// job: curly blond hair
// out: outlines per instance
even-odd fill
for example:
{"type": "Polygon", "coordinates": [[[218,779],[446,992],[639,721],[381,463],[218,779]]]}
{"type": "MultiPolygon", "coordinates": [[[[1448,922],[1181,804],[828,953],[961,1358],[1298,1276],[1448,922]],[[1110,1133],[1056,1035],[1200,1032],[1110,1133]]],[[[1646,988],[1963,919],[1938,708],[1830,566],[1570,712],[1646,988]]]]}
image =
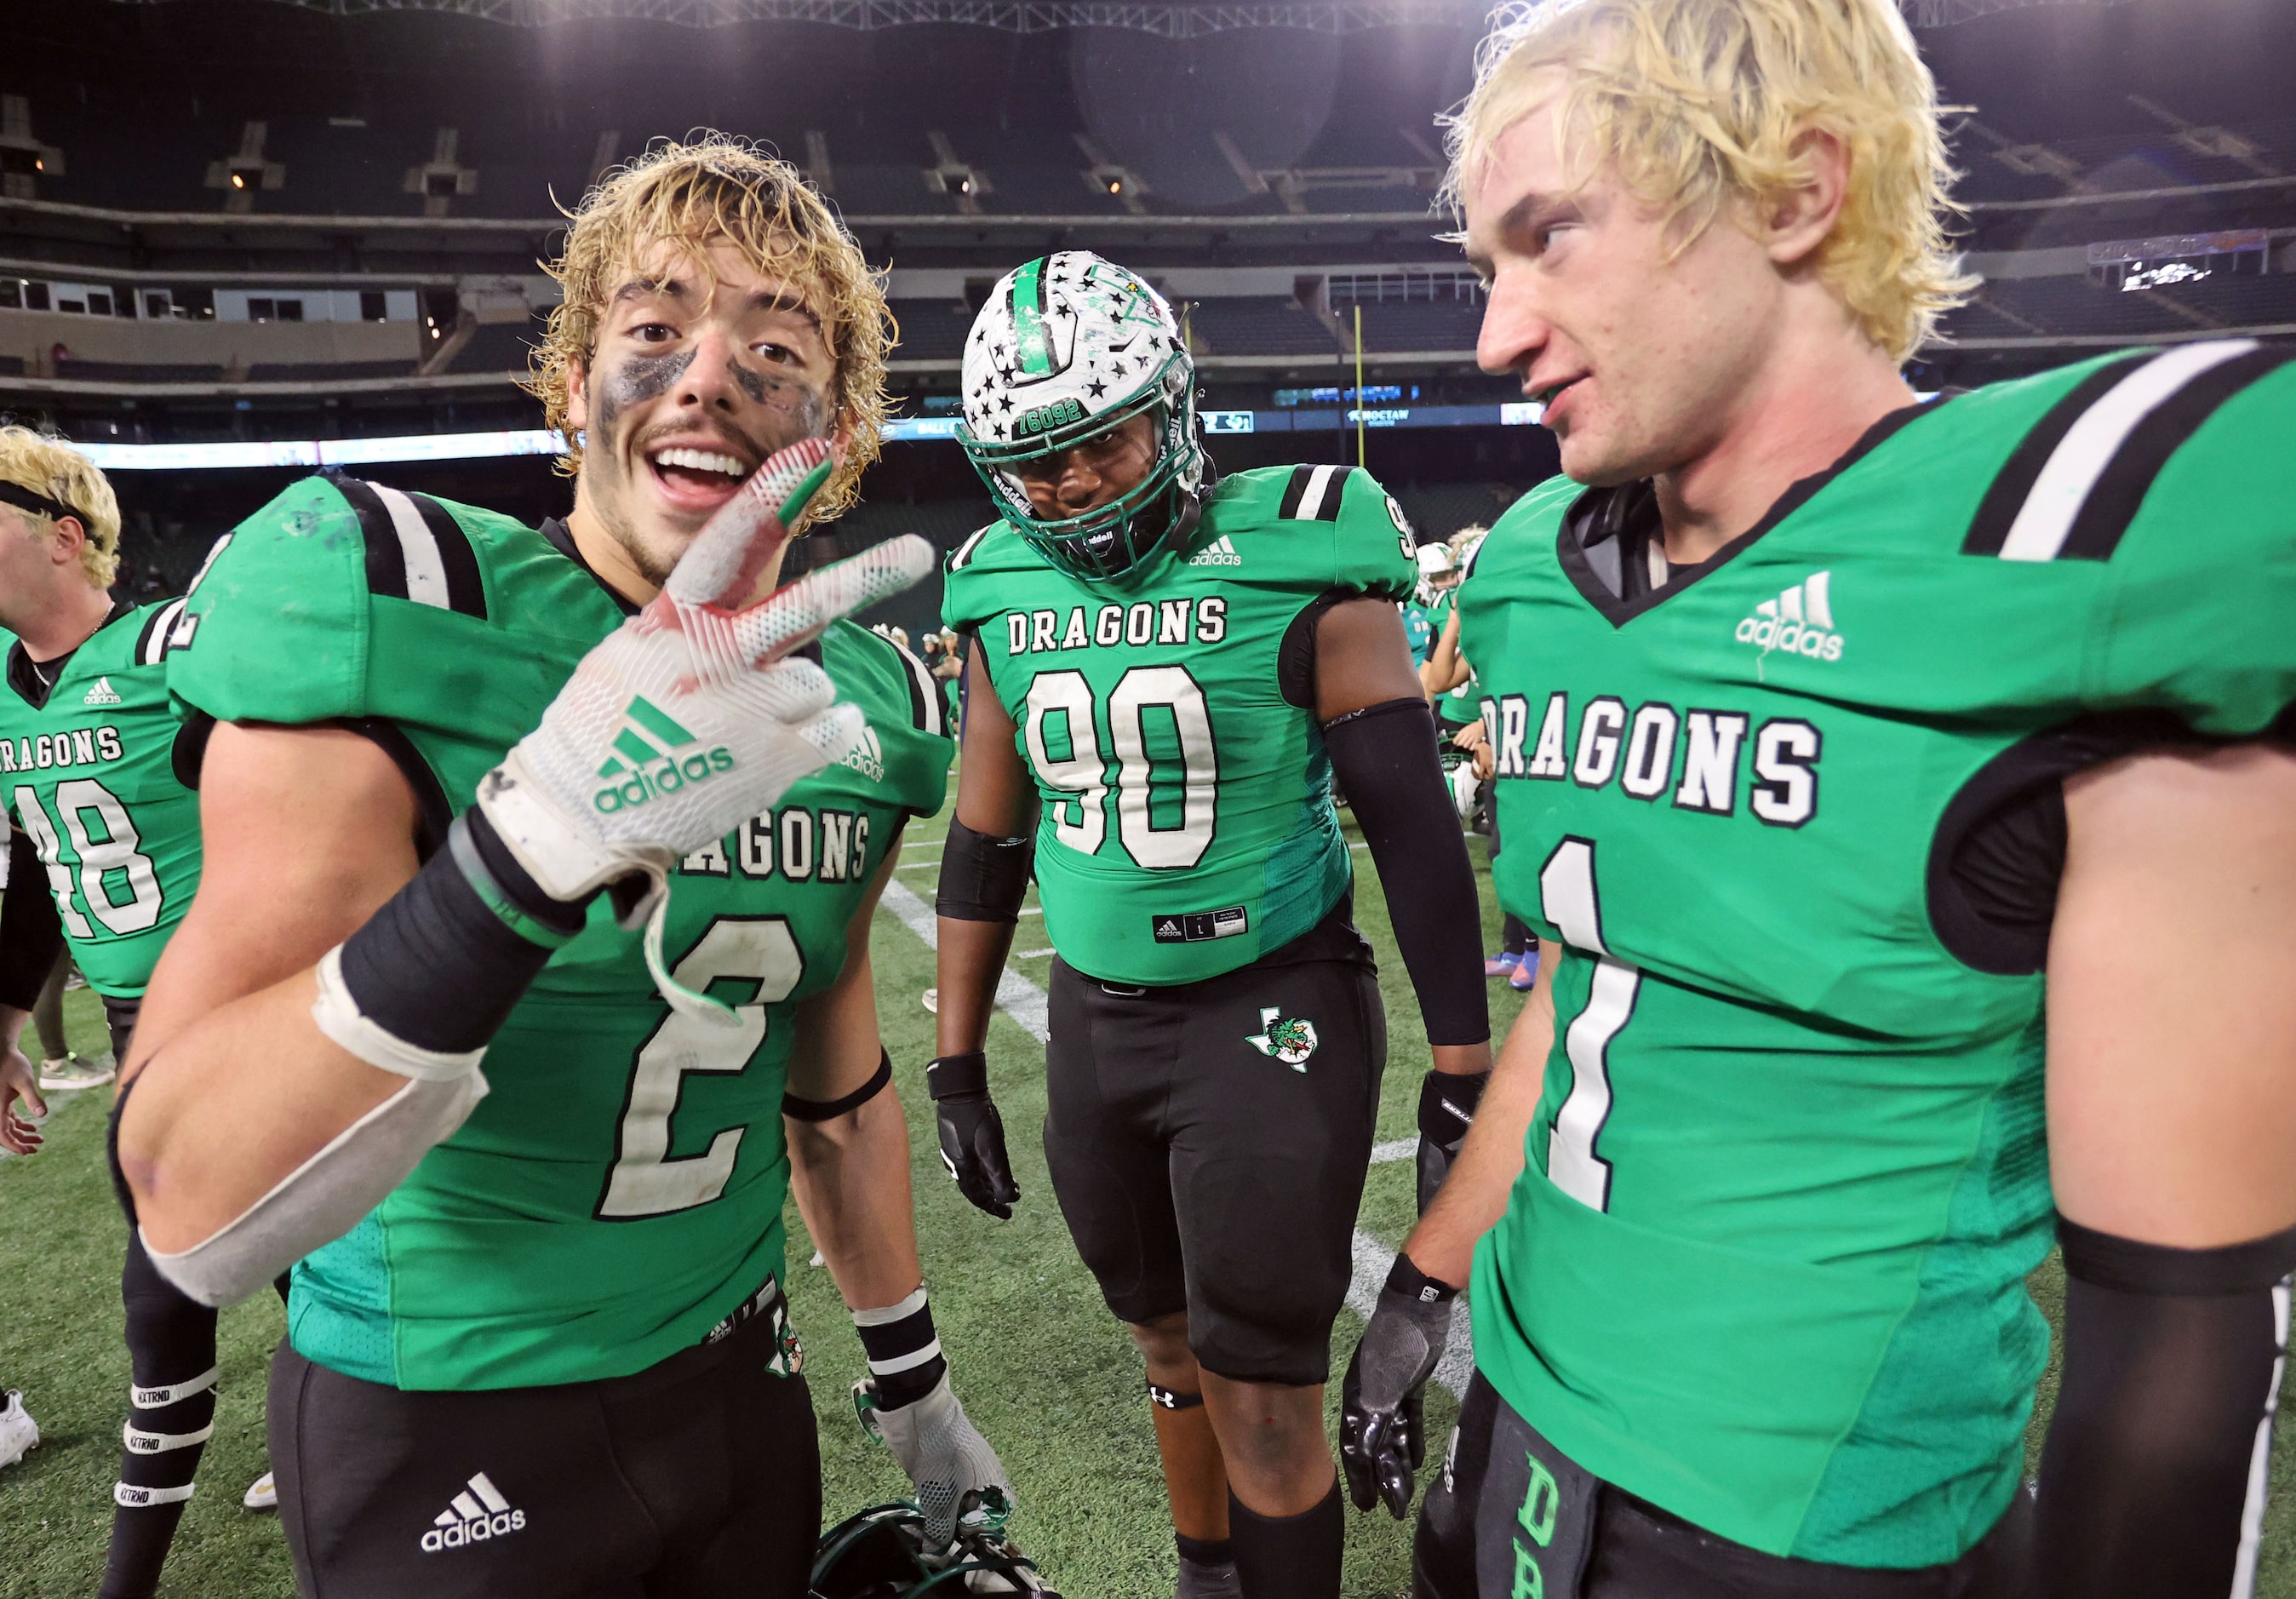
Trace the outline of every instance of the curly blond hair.
{"type": "MultiPolygon", "coordinates": [[[[113,490],[101,470],[86,456],[54,437],[13,424],[0,426],[0,479],[72,509],[86,534],[80,556],[86,578],[94,587],[109,590],[117,576],[120,515],[113,490]]],[[[45,539],[55,520],[37,512],[10,506],[30,524],[36,536],[45,539]]]]}
{"type": "Polygon", "coordinates": [[[583,447],[566,429],[572,371],[589,366],[607,301],[644,252],[665,242],[687,252],[706,281],[711,276],[701,249],[723,239],[755,270],[808,290],[837,364],[834,396],[848,436],[841,466],[808,508],[808,524],[833,519],[855,502],[857,480],[879,454],[886,410],[885,363],[896,332],[881,277],[869,267],[856,240],[795,168],[743,141],[714,131],[684,142],[659,141],[631,163],[603,177],[567,215],[571,224],[559,258],[539,264],[561,286],[562,299],[552,311],[526,386],[544,405],[547,426],[567,436],[560,469],[570,475],[579,471],[583,447]]]}
{"type": "Polygon", "coordinates": [[[1550,68],[1564,74],[1557,125],[1577,183],[1607,165],[1636,195],[1664,209],[1682,250],[1737,201],[1759,205],[1806,184],[1809,170],[1793,144],[1803,132],[1820,129],[1840,138],[1849,151],[1849,188],[1838,221],[1817,251],[1815,266],[1875,345],[1902,361],[1931,336],[1940,316],[1966,299],[1978,281],[1962,271],[1946,234],[1951,180],[1933,80],[1892,0],[1522,0],[1500,9],[1478,52],[1475,86],[1461,109],[1443,119],[1450,163],[1441,196],[1456,216],[1487,168],[1496,141],[1535,106],[1550,68]]]}

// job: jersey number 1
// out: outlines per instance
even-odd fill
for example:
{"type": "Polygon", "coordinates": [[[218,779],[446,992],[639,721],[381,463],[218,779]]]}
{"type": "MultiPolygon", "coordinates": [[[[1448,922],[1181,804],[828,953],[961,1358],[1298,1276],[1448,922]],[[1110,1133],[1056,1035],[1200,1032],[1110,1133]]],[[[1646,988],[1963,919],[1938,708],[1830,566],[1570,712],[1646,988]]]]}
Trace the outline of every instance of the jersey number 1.
{"type": "Polygon", "coordinates": [[[705,1152],[671,1159],[671,1124],[686,1072],[739,1073],[767,1038],[768,1004],[785,999],[802,978],[804,960],[784,918],[722,918],[713,921],[701,939],[673,970],[676,981],[700,993],[718,979],[746,979],[758,986],[750,1002],[735,1006],[739,1026],[725,1028],[671,1009],[639,1050],[627,1106],[619,1128],[619,1153],[596,1213],[602,1218],[631,1219],[693,1208],[718,1199],[733,1174],[746,1125],[718,1131],[705,1152]]]}
{"type": "Polygon", "coordinates": [[[1549,1142],[1547,1176],[1556,1187],[1596,1211],[1607,1210],[1612,1167],[1596,1152],[1596,1141],[1611,1111],[1613,1100],[1606,1058],[1610,1044],[1630,1020],[1643,976],[1639,970],[1611,956],[1603,935],[1593,840],[1566,836],[1542,866],[1540,876],[1542,911],[1567,945],[1597,957],[1587,1004],[1565,1031],[1564,1048],[1572,1069],[1572,1086],[1555,1118],[1549,1142]]]}

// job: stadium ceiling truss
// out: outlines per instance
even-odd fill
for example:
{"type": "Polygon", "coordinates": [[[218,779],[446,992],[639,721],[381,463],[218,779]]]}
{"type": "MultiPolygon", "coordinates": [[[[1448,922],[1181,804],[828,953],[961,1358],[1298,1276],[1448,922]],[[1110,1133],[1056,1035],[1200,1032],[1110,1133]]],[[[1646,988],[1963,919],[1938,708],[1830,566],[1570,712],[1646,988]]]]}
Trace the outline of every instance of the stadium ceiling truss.
{"type": "MultiPolygon", "coordinates": [[[[972,25],[1017,34],[1080,29],[1119,29],[1182,40],[1240,29],[1291,29],[1342,34],[1402,26],[1460,26],[1473,22],[1487,7],[1472,0],[1299,0],[1265,4],[1157,4],[1117,0],[275,0],[300,9],[340,16],[404,12],[447,13],[525,29],[580,20],[644,20],[700,29],[758,22],[807,22],[866,31],[922,24],[972,25]]],[[[1898,0],[1915,27],[1938,28],[2038,4],[2119,4],[2126,0],[1898,0]]],[[[128,4],[169,4],[172,0],[117,0],[128,4]]]]}

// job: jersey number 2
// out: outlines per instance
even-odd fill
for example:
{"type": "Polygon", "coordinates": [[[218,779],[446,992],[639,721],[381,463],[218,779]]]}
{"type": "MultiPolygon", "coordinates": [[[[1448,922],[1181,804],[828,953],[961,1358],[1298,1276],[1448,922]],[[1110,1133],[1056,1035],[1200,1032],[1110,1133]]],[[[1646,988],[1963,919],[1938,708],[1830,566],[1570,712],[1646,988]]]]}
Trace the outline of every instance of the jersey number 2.
{"type": "Polygon", "coordinates": [[[1596,1211],[1607,1210],[1612,1167],[1596,1152],[1596,1141],[1611,1111],[1613,1099],[1606,1057],[1611,1043],[1630,1020],[1643,976],[1639,970],[1611,956],[1603,936],[1593,840],[1566,836],[1546,862],[1540,873],[1542,911],[1567,945],[1597,956],[1587,1003],[1566,1029],[1563,1046],[1572,1069],[1572,1086],[1555,1118],[1549,1142],[1547,1175],[1556,1187],[1596,1211]]]}
{"type": "MultiPolygon", "coordinates": [[[[1191,868],[1201,859],[1214,836],[1218,762],[1203,690],[1183,666],[1136,667],[1124,674],[1108,698],[1108,719],[1118,763],[1116,794],[1119,840],[1136,864],[1146,869],[1191,868]],[[1151,810],[1152,758],[1148,750],[1146,716],[1151,708],[1167,710],[1171,717],[1180,757],[1180,814],[1177,825],[1157,827],[1151,810]]],[[[1055,835],[1062,843],[1085,856],[1097,853],[1105,837],[1106,759],[1098,742],[1093,691],[1081,671],[1040,672],[1029,685],[1024,735],[1029,758],[1044,783],[1076,797],[1054,805],[1055,835]],[[1046,724],[1055,715],[1064,722],[1070,755],[1057,759],[1049,751],[1046,724]]]]}
{"type": "MultiPolygon", "coordinates": [[[[113,936],[125,936],[147,931],[158,923],[164,898],[152,860],[139,850],[140,839],[123,804],[101,783],[87,778],[61,782],[55,789],[55,806],[79,865],[78,887],[87,909],[113,936]],[[126,904],[115,904],[103,880],[108,873],[121,872],[130,898],[126,904]],[[91,839],[84,816],[94,811],[107,836],[91,839]]],[[[90,940],[97,936],[73,901],[72,869],[62,862],[59,837],[32,787],[20,786],[13,796],[18,814],[45,866],[61,919],[69,937],[90,940]]]]}
{"type": "Polygon", "coordinates": [[[596,1213],[603,1218],[630,1219],[694,1208],[719,1198],[733,1173],[746,1126],[723,1128],[700,1155],[670,1158],[671,1124],[686,1072],[740,1073],[766,1040],[768,1023],[767,1006],[788,997],[802,978],[804,960],[784,918],[714,920],[698,943],[673,969],[676,981],[699,993],[720,979],[747,980],[758,985],[750,1002],[736,1005],[737,1027],[717,1026],[671,1009],[640,1049],[619,1134],[619,1153],[596,1213]]]}

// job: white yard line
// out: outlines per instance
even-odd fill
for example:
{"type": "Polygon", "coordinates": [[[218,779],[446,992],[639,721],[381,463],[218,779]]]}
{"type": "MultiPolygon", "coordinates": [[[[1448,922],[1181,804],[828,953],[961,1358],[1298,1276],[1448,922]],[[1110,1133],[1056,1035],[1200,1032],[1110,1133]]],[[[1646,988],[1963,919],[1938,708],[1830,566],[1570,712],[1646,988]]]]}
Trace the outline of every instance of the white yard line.
{"type": "MultiPolygon", "coordinates": [[[[1353,1270],[1346,1303],[1359,1316],[1369,1319],[1397,1253],[1358,1227],[1351,1239],[1353,1270]]],[[[1047,996],[1039,985],[1007,966],[1000,977],[996,998],[999,1008],[1041,1044],[1048,1039],[1047,996]]],[[[1433,1376],[1456,1397],[1463,1397],[1473,1365],[1467,1306],[1464,1299],[1456,1301],[1446,1351],[1433,1376]]],[[[898,880],[887,884],[880,904],[931,948],[937,947],[937,917],[933,908],[898,880]]],[[[1374,1145],[1373,1161],[1388,1162],[1408,1158],[1415,1149],[1415,1139],[1403,1139],[1374,1145]]]]}

